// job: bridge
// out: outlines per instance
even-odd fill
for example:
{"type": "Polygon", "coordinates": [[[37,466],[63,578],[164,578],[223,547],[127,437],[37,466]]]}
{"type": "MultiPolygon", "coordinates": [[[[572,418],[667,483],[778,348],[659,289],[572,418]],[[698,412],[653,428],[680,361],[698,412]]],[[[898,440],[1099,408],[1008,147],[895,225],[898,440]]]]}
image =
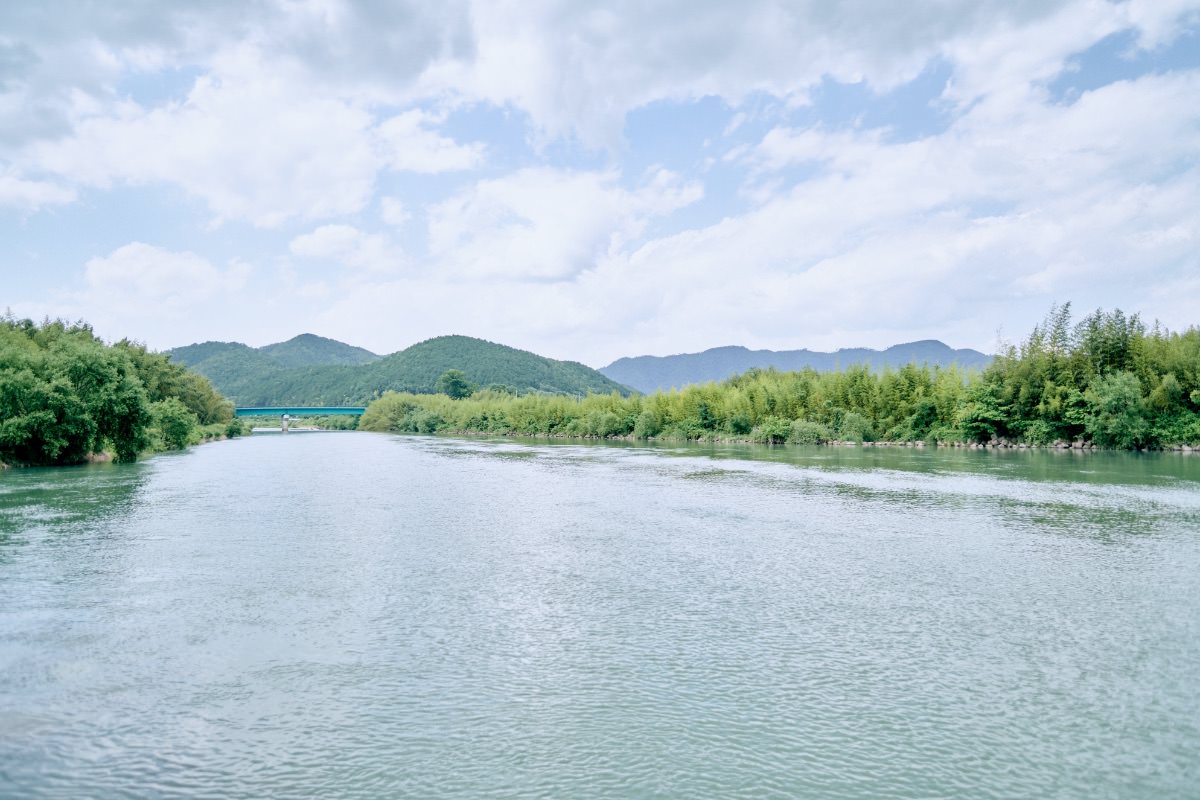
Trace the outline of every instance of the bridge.
{"type": "Polygon", "coordinates": [[[236,407],[234,416],[241,417],[274,416],[279,417],[286,415],[290,417],[302,417],[344,415],[362,415],[366,407],[236,407]]]}

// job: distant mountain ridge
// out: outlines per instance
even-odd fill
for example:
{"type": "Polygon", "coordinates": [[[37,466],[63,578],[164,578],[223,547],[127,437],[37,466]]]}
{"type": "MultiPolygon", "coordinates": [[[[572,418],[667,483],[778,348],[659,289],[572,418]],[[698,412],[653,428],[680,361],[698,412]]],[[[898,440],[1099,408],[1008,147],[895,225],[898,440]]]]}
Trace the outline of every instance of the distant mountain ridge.
{"type": "Polygon", "coordinates": [[[234,342],[205,342],[166,351],[172,359],[207,377],[217,390],[241,406],[312,405],[363,405],[388,390],[423,393],[434,392],[437,379],[448,369],[460,369],[478,386],[501,385],[519,392],[542,392],[579,395],[589,392],[629,394],[629,389],[578,362],[559,361],[507,346],[465,336],[445,336],[427,340],[385,357],[330,339],[304,334],[286,342],[257,348],[234,342]]]}
{"type": "Polygon", "coordinates": [[[365,349],[306,332],[286,341],[253,348],[241,343],[210,341],[181,347],[168,351],[173,360],[186,366],[191,367],[217,356],[230,353],[238,353],[243,357],[257,360],[259,364],[287,367],[299,367],[369,363],[382,357],[365,349]],[[251,351],[267,358],[250,355],[251,351]]]}
{"type": "Polygon", "coordinates": [[[832,371],[855,365],[865,365],[873,369],[902,366],[911,363],[944,367],[954,364],[966,369],[982,368],[991,361],[991,357],[974,349],[953,349],[939,340],[922,340],[891,346],[881,351],[867,348],[846,348],[830,353],[805,349],[785,351],[752,350],[739,346],[717,347],[698,353],[663,356],[625,357],[599,369],[600,374],[645,393],[685,386],[689,384],[723,380],[753,368],[775,368],[786,372],[811,368],[818,371],[832,371]]]}

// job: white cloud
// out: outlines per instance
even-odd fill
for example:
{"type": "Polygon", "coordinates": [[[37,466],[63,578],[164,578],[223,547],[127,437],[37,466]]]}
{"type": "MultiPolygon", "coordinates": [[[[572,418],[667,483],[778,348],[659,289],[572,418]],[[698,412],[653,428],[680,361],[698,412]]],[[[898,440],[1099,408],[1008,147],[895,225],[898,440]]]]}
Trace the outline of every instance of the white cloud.
{"type": "Polygon", "coordinates": [[[89,321],[101,335],[111,338],[131,337],[162,347],[214,338],[210,332],[215,319],[239,319],[243,323],[253,318],[255,301],[244,294],[254,275],[254,269],[246,263],[235,261],[221,268],[196,253],[174,251],[140,242],[131,242],[104,256],[96,256],[86,262],[80,282],[71,290],[63,293],[52,303],[38,303],[40,313],[74,319],[81,318],[89,321]]]}
{"type": "Polygon", "coordinates": [[[383,197],[380,201],[380,215],[384,222],[389,226],[398,227],[403,225],[410,220],[412,216],[402,201],[392,197],[383,197]]]}
{"type": "Polygon", "coordinates": [[[309,233],[294,238],[289,245],[289,249],[293,254],[303,258],[332,260],[342,265],[379,272],[394,271],[404,264],[403,253],[383,235],[366,233],[352,226],[335,224],[321,226],[309,233]]]}
{"type": "Polygon", "coordinates": [[[640,186],[630,190],[620,186],[613,172],[579,172],[532,168],[482,182],[432,208],[429,213],[429,246],[432,256],[445,272],[475,278],[566,279],[592,267],[609,254],[620,250],[639,237],[649,219],[668,214],[701,198],[703,187],[664,170],[653,171],[640,186]]]}
{"type": "Polygon", "coordinates": [[[483,162],[484,149],[481,144],[460,145],[448,138],[431,131],[427,126],[432,122],[441,122],[436,116],[420,110],[413,110],[394,116],[380,124],[375,130],[383,163],[393,170],[423,173],[433,173],[470,169],[478,166],[483,162]]]}
{"type": "Polygon", "coordinates": [[[348,215],[363,209],[372,197],[377,173],[383,169],[432,173],[478,166],[483,154],[482,145],[460,145],[430,129],[438,118],[419,110],[404,112],[376,125],[372,112],[351,99],[300,84],[296,75],[277,70],[244,47],[226,55],[213,72],[197,79],[184,100],[148,109],[129,101],[96,109],[82,97],[73,135],[29,147],[26,162],[70,184],[107,188],[117,183],[177,185],[206,203],[218,220],[247,220],[260,227],[275,227],[291,219],[314,220],[348,215]]]}
{"type": "Polygon", "coordinates": [[[249,269],[245,264],[234,264],[222,271],[203,258],[191,252],[173,252],[140,242],[133,242],[117,249],[107,256],[90,258],[85,267],[85,282],[90,302],[111,304],[126,309],[144,309],[152,313],[167,314],[198,305],[219,295],[238,291],[245,283],[249,269]]]}
{"type": "Polygon", "coordinates": [[[72,203],[76,198],[75,191],[50,182],[25,180],[9,174],[0,174],[0,208],[9,207],[20,210],[37,210],[45,206],[72,203]]]}
{"type": "Polygon", "coordinates": [[[118,182],[175,184],[205,201],[218,219],[246,219],[260,226],[274,226],[292,218],[312,219],[352,213],[364,206],[372,193],[376,162],[369,143],[370,115],[340,100],[300,92],[283,80],[269,76],[260,64],[251,58],[229,66],[228,77],[208,76],[198,79],[185,100],[148,111],[127,102],[114,113],[87,117],[78,123],[74,137],[37,146],[32,159],[43,169],[78,183],[104,188],[118,182]]]}
{"type": "MultiPolygon", "coordinates": [[[[1082,32],[1073,31],[1075,16],[1101,17],[1107,4],[1097,0],[1020,3],[898,4],[878,1],[777,3],[766,0],[736,4],[681,2],[649,4],[622,3],[617,9],[546,2],[491,2],[474,4],[471,23],[477,50],[472,58],[434,61],[421,79],[422,86],[525,109],[545,135],[573,134],[590,144],[612,145],[619,139],[627,111],[661,99],[688,100],[714,94],[736,106],[754,93],[765,93],[795,104],[804,103],[810,90],[827,77],[844,82],[865,81],[878,92],[912,80],[934,57],[972,56],[969,45],[990,42],[995,32],[1019,34],[1030,27],[1046,33],[1013,49],[1029,55],[995,73],[1010,81],[1018,70],[1056,62],[1088,35],[1103,35],[1103,22],[1089,23],[1082,32]]],[[[1012,47],[1011,37],[997,36],[995,43],[1012,47]]],[[[1113,20],[1127,19],[1124,11],[1109,10],[1113,20]]]]}

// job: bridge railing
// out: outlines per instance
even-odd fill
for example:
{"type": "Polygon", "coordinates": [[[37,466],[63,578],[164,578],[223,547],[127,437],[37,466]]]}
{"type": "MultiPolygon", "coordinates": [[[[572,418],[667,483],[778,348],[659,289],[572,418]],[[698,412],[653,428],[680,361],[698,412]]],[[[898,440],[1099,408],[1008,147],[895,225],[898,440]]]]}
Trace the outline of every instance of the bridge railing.
{"type": "Polygon", "coordinates": [[[271,416],[279,416],[288,415],[292,417],[331,416],[338,415],[362,415],[365,411],[365,407],[235,407],[235,416],[240,417],[271,416]]]}

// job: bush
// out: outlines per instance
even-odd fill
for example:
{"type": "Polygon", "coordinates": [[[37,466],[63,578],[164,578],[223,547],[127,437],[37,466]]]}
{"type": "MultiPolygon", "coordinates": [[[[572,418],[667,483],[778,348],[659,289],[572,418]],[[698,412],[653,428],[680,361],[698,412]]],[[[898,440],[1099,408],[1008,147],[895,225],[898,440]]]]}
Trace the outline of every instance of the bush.
{"type": "Polygon", "coordinates": [[[606,438],[614,436],[624,435],[627,431],[624,425],[618,416],[610,411],[597,412],[593,411],[586,417],[586,426],[589,434],[606,438]]]}
{"type": "Polygon", "coordinates": [[[199,421],[195,414],[176,398],[172,397],[151,404],[151,412],[161,445],[164,449],[171,450],[183,449],[190,444],[193,436],[199,425],[199,421]]]}
{"type": "Polygon", "coordinates": [[[792,433],[792,426],[789,421],[778,417],[769,417],[752,430],[750,436],[753,441],[766,444],[784,444],[792,433]]]}
{"type": "Polygon", "coordinates": [[[436,413],[424,410],[415,410],[410,417],[410,425],[409,430],[419,433],[428,434],[436,433],[444,424],[444,419],[436,413]]]}
{"type": "Polygon", "coordinates": [[[745,414],[735,414],[729,418],[729,429],[732,434],[737,435],[747,435],[752,431],[753,427],[750,417],[745,414]]]}
{"type": "Polygon", "coordinates": [[[847,440],[860,442],[865,441],[872,441],[874,437],[870,421],[864,415],[851,411],[843,411],[837,429],[840,438],[847,440]]]}
{"type": "Polygon", "coordinates": [[[1022,434],[1023,440],[1030,444],[1039,445],[1045,445],[1050,444],[1060,437],[1059,436],[1054,426],[1047,421],[1038,419],[1040,420],[1034,420],[1025,425],[1022,434]]]}
{"type": "Polygon", "coordinates": [[[1149,442],[1150,425],[1140,383],[1134,374],[1127,372],[1119,372],[1108,375],[1093,383],[1085,394],[1088,406],[1085,422],[1085,431],[1094,443],[1103,447],[1130,449],[1144,446],[1149,442]]]}
{"type": "Polygon", "coordinates": [[[831,437],[828,428],[819,423],[806,420],[795,420],[791,425],[787,440],[791,444],[813,445],[827,443],[831,437]]]}
{"type": "Polygon", "coordinates": [[[638,439],[648,439],[659,435],[662,431],[662,427],[656,415],[649,411],[643,411],[637,418],[633,430],[633,435],[638,439]]]}

